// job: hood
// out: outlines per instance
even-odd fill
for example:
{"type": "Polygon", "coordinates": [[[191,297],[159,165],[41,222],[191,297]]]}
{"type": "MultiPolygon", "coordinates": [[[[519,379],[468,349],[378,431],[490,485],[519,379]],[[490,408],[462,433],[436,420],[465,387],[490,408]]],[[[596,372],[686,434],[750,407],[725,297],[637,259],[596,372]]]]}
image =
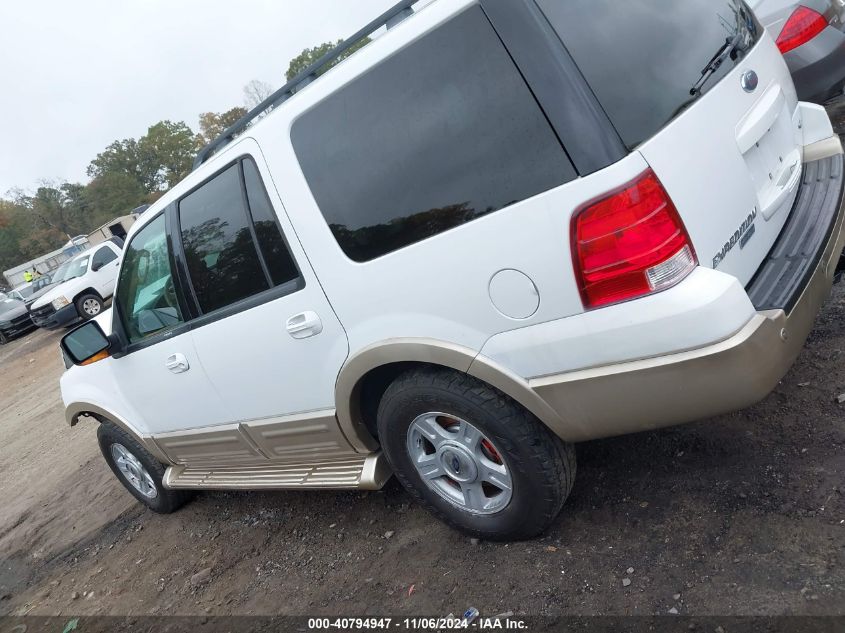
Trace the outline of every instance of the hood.
{"type": "Polygon", "coordinates": [[[40,298],[55,287],[55,284],[51,284],[35,292],[31,296],[27,297],[25,303],[28,305],[32,305],[40,298]]]}
{"type": "Polygon", "coordinates": [[[61,296],[66,296],[67,300],[71,300],[73,293],[70,293],[70,296],[66,295],[64,291],[69,288],[78,278],[77,278],[43,289],[44,293],[33,302],[31,304],[31,309],[36,309],[44,306],[50,303],[55,299],[61,296]]]}
{"type": "Polygon", "coordinates": [[[24,315],[28,312],[26,305],[22,302],[17,300],[8,300],[10,301],[0,303],[0,321],[8,321],[24,315]]]}

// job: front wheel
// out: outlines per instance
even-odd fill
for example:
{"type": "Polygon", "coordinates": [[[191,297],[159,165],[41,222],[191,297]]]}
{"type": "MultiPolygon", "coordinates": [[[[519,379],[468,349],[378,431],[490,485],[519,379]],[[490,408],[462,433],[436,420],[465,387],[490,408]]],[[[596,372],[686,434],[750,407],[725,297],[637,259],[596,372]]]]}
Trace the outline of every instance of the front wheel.
{"type": "Polygon", "coordinates": [[[104,458],[115,475],[129,492],[139,501],[157,513],[171,513],[178,509],[188,501],[192,495],[189,491],[164,489],[162,481],[166,468],[133,437],[118,426],[106,421],[101,424],[97,432],[98,442],[104,458]]]}
{"type": "Polygon", "coordinates": [[[79,316],[86,320],[88,320],[100,314],[103,308],[103,301],[97,295],[91,294],[86,294],[78,298],[75,305],[79,316]]]}
{"type": "Polygon", "coordinates": [[[1,331],[0,332],[0,345],[5,345],[8,341],[9,340],[7,336],[1,331]]]}
{"type": "Polygon", "coordinates": [[[544,531],[556,517],[572,488],[576,468],[574,448],[555,436],[531,414],[499,391],[464,374],[447,370],[411,370],[400,376],[389,386],[380,403],[378,414],[378,430],[384,452],[398,479],[416,499],[446,523],[473,536],[490,540],[513,540],[533,537],[544,531]]]}

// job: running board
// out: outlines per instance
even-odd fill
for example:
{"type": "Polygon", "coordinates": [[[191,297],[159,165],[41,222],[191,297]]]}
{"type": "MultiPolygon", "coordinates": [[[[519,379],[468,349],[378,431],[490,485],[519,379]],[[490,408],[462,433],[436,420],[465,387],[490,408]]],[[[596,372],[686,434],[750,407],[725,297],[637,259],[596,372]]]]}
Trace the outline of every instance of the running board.
{"type": "Polygon", "coordinates": [[[208,466],[177,465],[168,467],[163,478],[164,487],[170,489],[262,490],[271,489],[348,489],[377,490],[383,487],[392,474],[389,465],[381,452],[365,455],[341,458],[328,462],[300,464],[275,464],[271,462],[239,466],[226,465],[217,467],[208,466]]]}

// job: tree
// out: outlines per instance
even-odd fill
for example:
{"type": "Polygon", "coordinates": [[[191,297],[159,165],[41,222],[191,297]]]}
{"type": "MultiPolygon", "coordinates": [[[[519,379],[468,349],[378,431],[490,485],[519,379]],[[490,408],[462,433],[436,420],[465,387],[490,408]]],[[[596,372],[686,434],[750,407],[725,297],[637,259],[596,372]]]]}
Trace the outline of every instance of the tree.
{"type": "Polygon", "coordinates": [[[172,187],[191,171],[196,145],[195,135],[184,122],[173,122],[165,120],[150,127],[145,135],[138,139],[126,139],[112,143],[92,161],[87,170],[88,176],[96,180],[107,174],[123,174],[132,178],[150,195],[172,187]]]}
{"type": "Polygon", "coordinates": [[[213,141],[240,118],[247,114],[246,108],[240,107],[235,107],[226,112],[220,113],[207,112],[200,115],[199,120],[200,131],[196,136],[196,144],[198,149],[200,149],[213,141]]]}
{"type": "Polygon", "coordinates": [[[195,153],[195,136],[191,129],[183,122],[173,122],[166,120],[158,123],[149,128],[147,134],[140,139],[137,145],[141,170],[146,179],[147,192],[151,193],[171,188],[191,172],[195,153]]]}
{"type": "Polygon", "coordinates": [[[87,169],[88,177],[97,178],[107,173],[120,173],[130,176],[149,190],[154,186],[153,178],[150,174],[144,173],[142,169],[138,142],[134,139],[117,140],[107,146],[105,150],[96,156],[89,165],[87,169]]]}
{"type": "Polygon", "coordinates": [[[243,88],[245,104],[248,109],[252,109],[261,103],[273,93],[273,87],[268,83],[258,80],[252,80],[243,88]]]}
{"type": "Polygon", "coordinates": [[[87,205],[85,230],[90,231],[115,217],[127,214],[131,210],[150,200],[150,196],[140,184],[132,177],[124,173],[114,172],[108,172],[94,179],[85,188],[84,195],[87,205]]]}
{"type": "MultiPolygon", "coordinates": [[[[343,43],[342,38],[335,43],[327,42],[315,47],[309,49],[305,49],[296,57],[291,60],[286,75],[287,81],[291,80],[334,48],[343,43]]],[[[337,59],[318,72],[317,76],[321,75],[371,42],[370,38],[366,37],[354,45],[337,59]]]]}

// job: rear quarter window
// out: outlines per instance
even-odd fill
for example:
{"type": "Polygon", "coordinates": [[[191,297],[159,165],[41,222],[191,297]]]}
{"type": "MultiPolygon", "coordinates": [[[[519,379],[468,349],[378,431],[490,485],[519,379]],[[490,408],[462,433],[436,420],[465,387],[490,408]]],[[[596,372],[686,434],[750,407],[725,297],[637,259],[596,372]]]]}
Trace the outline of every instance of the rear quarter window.
{"type": "Polygon", "coordinates": [[[362,263],[468,222],[574,179],[575,171],[539,106],[480,8],[473,7],[413,43],[316,105],[294,123],[291,133],[294,148],[315,199],[336,240],[347,256],[362,263]]]}

